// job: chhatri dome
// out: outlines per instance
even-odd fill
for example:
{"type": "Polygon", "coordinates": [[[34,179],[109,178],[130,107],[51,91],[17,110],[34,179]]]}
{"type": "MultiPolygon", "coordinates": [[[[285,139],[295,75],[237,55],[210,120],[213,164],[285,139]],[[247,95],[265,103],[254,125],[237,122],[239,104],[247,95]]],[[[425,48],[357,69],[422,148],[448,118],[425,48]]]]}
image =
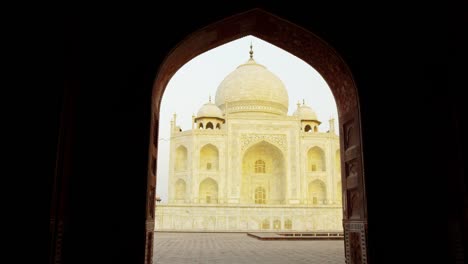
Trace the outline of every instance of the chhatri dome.
{"type": "Polygon", "coordinates": [[[253,58],[252,44],[251,47],[250,58],[247,62],[239,66],[222,81],[217,90],[216,95],[215,102],[218,107],[226,113],[257,113],[279,115],[283,116],[287,115],[289,102],[288,98],[288,94],[284,84],[276,75],[271,72],[264,66],[256,62],[253,58]]]}
{"type": "Polygon", "coordinates": [[[301,120],[309,120],[318,121],[317,115],[316,114],[313,110],[312,108],[305,104],[305,102],[304,100],[302,105],[301,106],[299,102],[297,105],[297,109],[293,114],[293,115],[298,117],[301,120]]]}
{"type": "Polygon", "coordinates": [[[211,101],[211,97],[210,95],[209,102],[204,104],[199,110],[197,114],[197,118],[208,117],[220,118],[222,119],[223,118],[223,114],[221,110],[213,103],[211,101]]]}

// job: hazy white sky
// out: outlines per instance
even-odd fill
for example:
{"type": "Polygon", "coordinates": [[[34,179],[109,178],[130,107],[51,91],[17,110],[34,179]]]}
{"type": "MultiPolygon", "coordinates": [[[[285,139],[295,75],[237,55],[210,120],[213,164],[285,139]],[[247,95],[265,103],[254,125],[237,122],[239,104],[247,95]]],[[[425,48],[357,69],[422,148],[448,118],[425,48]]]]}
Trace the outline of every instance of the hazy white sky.
{"type": "Polygon", "coordinates": [[[177,123],[184,131],[191,128],[192,114],[196,114],[201,106],[208,101],[210,94],[213,102],[218,86],[227,75],[249,59],[250,43],[253,43],[254,58],[256,62],[265,66],[282,80],[286,87],[289,97],[289,116],[297,109],[297,102],[305,99],[306,104],[313,108],[321,122],[319,131],[327,131],[329,127],[328,121],[331,116],[335,117],[335,127],[338,128],[337,121],[337,112],[335,100],[327,84],[318,72],[305,62],[291,54],[271,44],[253,36],[247,36],[218,47],[196,57],[180,68],[169,82],[164,93],[161,104],[157,175],[157,188],[156,192],[161,198],[163,203],[168,202],[168,178],[170,126],[170,122],[175,112],[177,116],[177,123]]]}

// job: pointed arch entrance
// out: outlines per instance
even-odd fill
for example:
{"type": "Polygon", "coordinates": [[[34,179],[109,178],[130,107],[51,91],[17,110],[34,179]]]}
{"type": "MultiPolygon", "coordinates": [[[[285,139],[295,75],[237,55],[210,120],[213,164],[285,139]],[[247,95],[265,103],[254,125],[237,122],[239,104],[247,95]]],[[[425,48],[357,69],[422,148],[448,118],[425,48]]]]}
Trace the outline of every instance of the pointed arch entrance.
{"type": "MultiPolygon", "coordinates": [[[[322,75],[334,95],[338,110],[339,119],[341,170],[341,178],[343,198],[343,225],[345,236],[345,255],[347,263],[368,263],[367,256],[367,205],[364,184],[361,127],[359,104],[356,87],[350,70],[346,64],[333,48],[324,41],[314,34],[292,23],[260,9],[255,9],[250,11],[233,16],[212,24],[193,33],[180,42],[166,58],[160,67],[153,88],[152,99],[151,142],[149,159],[154,160],[157,156],[159,120],[158,121],[161,100],[166,86],[171,78],[179,68],[199,54],[236,39],[249,35],[255,36],[273,44],[298,57],[310,65],[322,75]]],[[[148,168],[147,210],[146,251],[146,263],[151,263],[152,257],[152,246],[154,226],[154,191],[156,183],[155,172],[148,168]]]]}
{"type": "Polygon", "coordinates": [[[280,149],[272,144],[265,141],[262,141],[248,148],[243,155],[242,162],[241,195],[240,199],[242,204],[283,204],[285,200],[285,188],[286,184],[285,173],[285,162],[283,154],[280,149]]]}

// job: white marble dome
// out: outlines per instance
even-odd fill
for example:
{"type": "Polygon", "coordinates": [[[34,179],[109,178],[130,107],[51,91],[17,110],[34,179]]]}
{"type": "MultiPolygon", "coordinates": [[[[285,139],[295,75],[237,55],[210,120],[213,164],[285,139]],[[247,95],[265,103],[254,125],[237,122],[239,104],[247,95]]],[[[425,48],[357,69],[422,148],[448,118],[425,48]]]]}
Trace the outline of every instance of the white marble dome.
{"type": "Polygon", "coordinates": [[[219,118],[223,118],[223,114],[221,110],[214,104],[210,101],[210,102],[204,104],[199,110],[197,114],[197,118],[206,117],[212,117],[219,118]]]}
{"type": "Polygon", "coordinates": [[[293,116],[298,116],[300,120],[314,120],[318,121],[316,113],[312,110],[312,108],[306,105],[302,105],[297,107],[299,108],[294,112],[293,116]]]}
{"type": "Polygon", "coordinates": [[[276,75],[271,72],[264,66],[257,63],[251,58],[246,63],[239,66],[222,81],[217,90],[216,95],[215,102],[218,107],[226,112],[226,101],[228,102],[227,107],[227,113],[245,112],[259,112],[278,115],[287,115],[289,102],[287,91],[284,84],[276,75]]]}

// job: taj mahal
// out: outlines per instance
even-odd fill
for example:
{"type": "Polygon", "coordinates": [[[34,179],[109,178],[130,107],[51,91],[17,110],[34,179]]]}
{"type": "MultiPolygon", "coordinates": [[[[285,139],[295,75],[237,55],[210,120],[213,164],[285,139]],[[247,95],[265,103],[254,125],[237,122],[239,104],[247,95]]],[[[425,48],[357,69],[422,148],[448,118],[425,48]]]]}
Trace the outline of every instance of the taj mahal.
{"type": "Polygon", "coordinates": [[[281,80],[264,66],[254,61],[252,48],[247,62],[239,66],[220,83],[213,103],[211,97],[192,118],[192,129],[184,131],[178,125],[175,113],[171,121],[169,172],[169,188],[167,204],[156,204],[155,230],[166,231],[313,231],[342,230],[340,145],[332,117],[329,121],[329,131],[319,132],[321,123],[313,109],[304,102],[299,102],[293,115],[288,115],[289,99],[287,89],[281,80]]]}

